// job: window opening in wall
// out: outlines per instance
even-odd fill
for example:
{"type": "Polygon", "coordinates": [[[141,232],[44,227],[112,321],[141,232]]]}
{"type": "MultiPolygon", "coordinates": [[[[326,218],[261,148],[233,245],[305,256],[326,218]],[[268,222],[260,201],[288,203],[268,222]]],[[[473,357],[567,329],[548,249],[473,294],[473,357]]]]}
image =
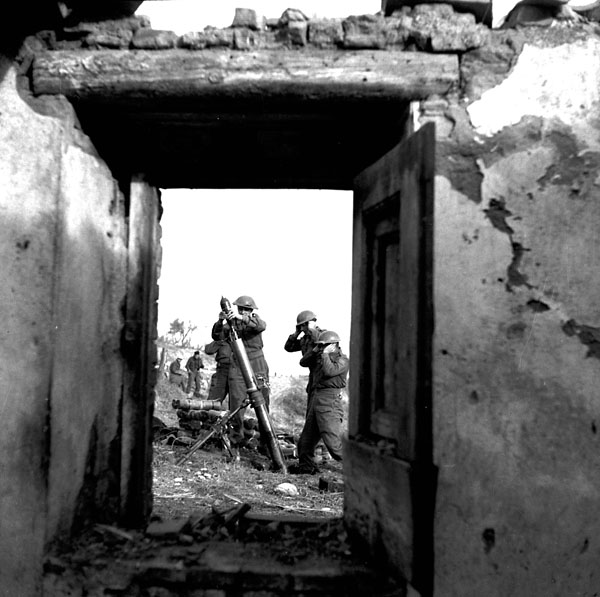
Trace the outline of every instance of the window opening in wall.
{"type": "MultiPolygon", "coordinates": [[[[221,405],[209,400],[211,380],[216,372],[216,354],[209,354],[212,326],[219,320],[221,296],[233,302],[240,296],[251,296],[267,326],[262,334],[264,355],[269,367],[270,416],[288,467],[297,463],[297,446],[307,410],[308,368],[300,366],[301,352],[287,352],[283,346],[296,329],[298,315],[305,310],[313,311],[319,327],[337,332],[343,353],[349,357],[352,260],[352,192],[346,191],[282,189],[210,190],[171,189],[162,191],[162,264],[160,269],[157,356],[159,366],[155,404],[154,479],[154,514],[167,518],[184,516],[203,507],[235,505],[237,501],[251,504],[253,511],[268,513],[295,512],[326,518],[342,516],[343,464],[332,459],[322,442],[315,451],[319,475],[282,475],[269,471],[271,459],[262,453],[255,411],[246,408],[241,447],[228,449],[217,434],[178,467],[174,462],[190,448],[190,443],[214,430],[228,407],[228,396],[221,405]],[[184,369],[197,350],[202,361],[198,387],[186,370],[180,378],[170,372],[171,365],[184,369]],[[298,494],[288,487],[291,496],[274,489],[283,482],[295,484],[298,494]],[[329,484],[326,491],[319,491],[324,476],[329,484]]],[[[348,386],[342,391],[343,433],[348,429],[348,386]]]]}

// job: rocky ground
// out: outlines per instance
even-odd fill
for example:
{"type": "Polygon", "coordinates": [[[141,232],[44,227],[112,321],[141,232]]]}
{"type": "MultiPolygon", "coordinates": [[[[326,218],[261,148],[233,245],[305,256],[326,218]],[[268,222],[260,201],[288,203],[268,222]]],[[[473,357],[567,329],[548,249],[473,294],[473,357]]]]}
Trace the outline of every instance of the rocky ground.
{"type": "Polygon", "coordinates": [[[285,512],[314,517],[331,518],[342,516],[343,488],[329,484],[334,491],[323,491],[319,489],[319,481],[336,479],[342,482],[342,465],[331,460],[321,466],[322,473],[317,475],[292,475],[271,471],[271,461],[254,450],[240,450],[233,459],[224,451],[212,444],[195,452],[179,467],[174,462],[187,448],[155,444],[154,465],[153,516],[163,519],[190,515],[195,512],[245,503],[250,505],[252,512],[267,513],[280,513],[285,512]]]}
{"type": "MultiPolygon", "coordinates": [[[[156,434],[153,446],[153,512],[148,527],[140,530],[123,529],[107,525],[94,525],[69,545],[57,546],[47,558],[44,593],[48,597],[63,595],[102,595],[223,597],[230,594],[241,595],[309,595],[344,594],[399,595],[397,587],[376,573],[363,555],[356,553],[343,522],[343,470],[341,464],[329,459],[321,462],[321,472],[315,475],[294,475],[272,470],[270,459],[254,450],[242,449],[231,455],[216,442],[209,442],[178,465],[177,461],[190,447],[172,442],[178,425],[171,403],[174,396],[186,396],[163,379],[158,382],[155,414],[166,427],[156,434]]],[[[296,435],[301,427],[305,405],[304,379],[290,385],[289,380],[273,390],[272,417],[277,431],[296,435]],[[298,404],[295,413],[281,412],[290,401],[298,404]]]]}
{"type": "MultiPolygon", "coordinates": [[[[233,457],[216,442],[211,441],[193,454],[180,467],[174,463],[190,448],[173,444],[168,430],[162,430],[154,443],[153,479],[154,516],[164,518],[186,515],[194,511],[240,503],[250,504],[252,512],[268,513],[285,512],[314,517],[331,518],[342,516],[343,503],[343,473],[341,464],[329,459],[321,463],[322,474],[316,475],[287,475],[271,470],[271,461],[256,450],[238,450],[233,457]],[[278,487],[282,484],[291,484],[296,488],[278,487]],[[328,491],[323,491],[324,484],[323,480],[327,482],[328,491]]],[[[305,405],[304,378],[285,378],[272,380],[271,416],[276,432],[297,438],[302,427],[305,405]]],[[[158,381],[155,415],[174,431],[177,427],[177,418],[171,404],[174,399],[186,395],[167,381],[158,381]]]]}

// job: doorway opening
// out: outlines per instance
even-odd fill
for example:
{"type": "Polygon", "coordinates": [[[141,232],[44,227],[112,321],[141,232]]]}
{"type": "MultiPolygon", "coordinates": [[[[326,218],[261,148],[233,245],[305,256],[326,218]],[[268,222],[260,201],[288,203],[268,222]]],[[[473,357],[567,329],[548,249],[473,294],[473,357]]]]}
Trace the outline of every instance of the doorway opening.
{"type": "MultiPolygon", "coordinates": [[[[176,518],[204,509],[244,502],[263,515],[285,512],[326,519],[343,516],[343,466],[333,460],[321,441],[314,454],[320,475],[287,477],[269,472],[269,460],[260,454],[253,408],[245,409],[246,438],[240,449],[231,451],[216,437],[188,458],[183,468],[172,462],[190,448],[190,442],[207,436],[229,406],[229,396],[216,405],[210,387],[216,368],[215,356],[204,351],[212,340],[211,331],[219,316],[221,296],[234,300],[241,295],[251,295],[267,328],[262,334],[264,356],[269,366],[270,416],[288,466],[297,462],[298,439],[303,428],[307,405],[308,368],[300,366],[301,352],[284,350],[287,338],[296,331],[297,314],[310,309],[316,316],[318,326],[339,333],[341,350],[349,356],[351,305],[353,194],[347,191],[303,189],[162,189],[161,245],[162,263],[160,267],[157,358],[160,362],[155,403],[155,424],[166,425],[155,436],[153,466],[153,511],[156,516],[176,518]],[[198,350],[204,367],[200,372],[201,388],[180,387],[178,379],[169,380],[169,367],[180,356],[182,369],[194,352],[198,350]],[[293,483],[292,495],[272,490],[285,481],[293,483]],[[327,476],[327,491],[322,491],[323,476],[327,476]]],[[[347,434],[348,412],[348,391],[342,388],[342,433],[347,434]]]]}

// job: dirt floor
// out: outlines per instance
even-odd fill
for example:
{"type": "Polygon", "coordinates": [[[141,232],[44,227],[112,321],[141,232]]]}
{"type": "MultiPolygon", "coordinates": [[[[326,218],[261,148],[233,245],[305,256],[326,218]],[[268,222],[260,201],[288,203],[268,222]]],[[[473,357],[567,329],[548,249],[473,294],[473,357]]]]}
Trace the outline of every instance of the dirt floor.
{"type": "MultiPolygon", "coordinates": [[[[154,444],[153,473],[153,516],[164,519],[185,516],[195,512],[247,503],[252,513],[283,513],[327,519],[341,517],[343,506],[343,475],[342,464],[329,459],[320,463],[321,473],[316,475],[286,475],[280,472],[273,472],[271,460],[256,450],[240,449],[233,459],[219,442],[212,440],[195,452],[180,467],[175,463],[189,448],[171,443],[180,422],[172,405],[174,400],[187,397],[177,387],[163,379],[158,381],[154,415],[168,428],[157,430],[154,444]],[[327,482],[328,492],[319,488],[321,478],[327,482]],[[292,484],[296,490],[288,488],[277,487],[284,483],[292,484]]],[[[271,380],[271,417],[276,433],[298,438],[302,428],[306,401],[306,378],[278,377],[271,380]]],[[[247,415],[253,416],[252,408],[247,408],[247,415]]],[[[289,464],[297,461],[291,458],[289,464]]]]}
{"type": "MultiPolygon", "coordinates": [[[[218,441],[211,441],[190,455],[189,447],[172,441],[177,434],[177,419],[170,405],[173,389],[161,382],[154,412],[166,426],[156,433],[153,445],[153,511],[148,527],[140,530],[123,529],[108,525],[93,525],[67,545],[57,545],[45,562],[44,596],[147,595],[186,595],[219,597],[230,595],[338,595],[401,595],[396,586],[375,571],[363,554],[356,552],[343,523],[343,465],[330,459],[320,462],[320,472],[314,475],[295,475],[273,470],[271,459],[254,450],[241,449],[230,455],[218,441]],[[185,454],[189,454],[179,466],[176,461],[185,454]]],[[[284,420],[275,408],[274,420],[284,420]]]]}
{"type": "Polygon", "coordinates": [[[321,473],[314,475],[293,475],[270,471],[272,461],[254,450],[240,450],[233,459],[224,451],[212,445],[197,451],[181,466],[176,466],[175,461],[186,449],[155,444],[154,457],[153,497],[154,501],[153,516],[163,518],[186,516],[194,512],[248,503],[253,513],[280,513],[284,512],[327,519],[342,516],[343,502],[343,491],[319,491],[319,479],[342,481],[342,465],[333,460],[321,465],[321,473]]]}

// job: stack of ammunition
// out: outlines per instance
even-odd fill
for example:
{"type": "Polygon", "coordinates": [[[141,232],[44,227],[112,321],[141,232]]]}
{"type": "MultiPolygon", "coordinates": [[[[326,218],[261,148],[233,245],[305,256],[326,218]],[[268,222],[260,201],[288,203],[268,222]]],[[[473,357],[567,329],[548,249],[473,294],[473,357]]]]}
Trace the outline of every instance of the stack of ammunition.
{"type": "MultiPolygon", "coordinates": [[[[199,399],[176,399],[172,400],[172,406],[176,411],[179,422],[180,434],[193,438],[197,438],[202,430],[211,430],[214,424],[218,422],[219,418],[226,416],[228,412],[222,402],[199,399]]],[[[251,416],[246,415],[243,422],[244,441],[243,446],[250,449],[257,449],[260,444],[260,434],[258,420],[251,416]]],[[[297,457],[297,449],[292,437],[285,434],[277,434],[277,440],[285,457],[297,457]]]]}
{"type": "MultiPolygon", "coordinates": [[[[179,428],[189,437],[195,437],[199,436],[201,430],[210,430],[214,424],[218,422],[219,418],[227,415],[226,404],[216,401],[193,399],[174,399],[171,404],[176,411],[179,422],[179,428]]],[[[244,428],[243,428],[245,440],[244,447],[253,448],[258,448],[260,441],[260,436],[257,419],[252,417],[246,417],[244,420],[244,428]]]]}
{"type": "Polygon", "coordinates": [[[218,401],[195,399],[176,399],[172,400],[172,405],[176,412],[179,422],[180,429],[185,431],[188,436],[197,437],[201,429],[209,429],[217,422],[219,418],[225,416],[227,413],[222,403],[218,401]]]}

